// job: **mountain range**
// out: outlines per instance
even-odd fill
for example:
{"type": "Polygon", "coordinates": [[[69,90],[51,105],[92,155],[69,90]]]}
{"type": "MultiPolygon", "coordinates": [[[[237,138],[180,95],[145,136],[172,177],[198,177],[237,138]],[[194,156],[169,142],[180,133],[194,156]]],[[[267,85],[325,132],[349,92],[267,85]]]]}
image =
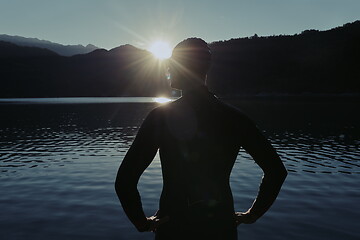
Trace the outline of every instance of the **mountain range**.
{"type": "MultiPolygon", "coordinates": [[[[360,95],[360,20],[327,31],[307,30],[299,34],[262,37],[255,36],[208,43],[213,54],[213,63],[208,75],[207,83],[211,91],[221,96],[263,96],[314,95],[318,96],[329,95],[360,95]]],[[[149,96],[168,95],[171,91],[168,83],[165,78],[165,66],[153,58],[150,52],[128,45],[124,45],[110,50],[96,49],[88,53],[68,56],[44,47],[24,46],[5,41],[0,41],[0,97],[52,97],[97,96],[149,96]]]]}
{"type": "Polygon", "coordinates": [[[13,43],[19,46],[22,46],[35,47],[48,49],[60,55],[65,56],[72,56],[78,54],[85,54],[97,49],[99,48],[91,44],[89,44],[85,46],[78,44],[80,45],[64,45],[57,43],[52,42],[45,40],[40,40],[36,38],[29,38],[18,36],[12,36],[4,34],[0,34],[0,41],[3,41],[13,43]]]}
{"type": "Polygon", "coordinates": [[[257,35],[247,38],[234,39],[212,43],[211,47],[213,54],[213,66],[209,74],[208,83],[214,91],[222,95],[238,96],[251,95],[262,95],[266,96],[273,95],[360,95],[360,20],[326,31],[306,30],[301,33],[290,36],[280,35],[281,36],[258,37],[257,35]]]}

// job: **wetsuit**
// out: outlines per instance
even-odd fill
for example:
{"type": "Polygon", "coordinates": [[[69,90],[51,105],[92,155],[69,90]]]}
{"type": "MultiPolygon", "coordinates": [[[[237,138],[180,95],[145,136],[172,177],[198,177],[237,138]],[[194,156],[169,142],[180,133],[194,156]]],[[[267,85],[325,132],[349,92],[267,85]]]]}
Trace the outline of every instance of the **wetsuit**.
{"type": "Polygon", "coordinates": [[[249,152],[265,173],[257,199],[252,208],[259,217],[267,210],[275,199],[283,182],[268,178],[266,172],[274,176],[277,170],[284,168],[280,159],[272,147],[249,118],[236,109],[220,101],[204,87],[186,93],[178,100],[152,110],[144,121],[133,143],[120,166],[117,178],[117,192],[125,212],[135,226],[146,219],[143,211],[139,194],[136,186],[141,175],[151,162],[159,149],[163,179],[163,188],[160,200],[159,211],[160,218],[168,215],[170,220],[159,227],[156,232],[156,239],[237,239],[237,232],[234,217],[233,199],[229,183],[230,174],[241,146],[249,152]],[[278,169],[273,171],[269,169],[278,169]]]}

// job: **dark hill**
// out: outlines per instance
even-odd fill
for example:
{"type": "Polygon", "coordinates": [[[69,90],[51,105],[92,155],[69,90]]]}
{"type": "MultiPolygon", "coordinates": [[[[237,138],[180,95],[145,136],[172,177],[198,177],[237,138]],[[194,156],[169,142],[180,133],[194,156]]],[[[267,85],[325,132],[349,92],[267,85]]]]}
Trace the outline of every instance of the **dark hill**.
{"type": "Polygon", "coordinates": [[[293,36],[279,36],[261,37],[255,36],[248,38],[233,39],[221,42],[215,42],[211,44],[214,63],[208,78],[208,83],[213,90],[223,95],[245,95],[262,94],[266,95],[291,94],[321,94],[360,93],[360,20],[337,28],[326,31],[308,30],[293,36]]]}
{"type": "Polygon", "coordinates": [[[0,58],[7,58],[28,57],[38,57],[43,56],[41,57],[52,56],[58,56],[58,54],[47,49],[43,49],[35,47],[21,47],[11,43],[10,42],[0,41],[0,58]]]}
{"type": "Polygon", "coordinates": [[[59,54],[59,55],[66,56],[70,56],[78,54],[85,54],[95,50],[99,48],[91,44],[86,45],[88,46],[78,45],[64,45],[44,40],[40,40],[36,38],[29,38],[18,36],[12,36],[4,34],[0,34],[0,41],[4,41],[13,43],[17,45],[22,46],[36,47],[48,49],[59,54]]]}
{"type": "MultiPolygon", "coordinates": [[[[29,57],[16,54],[10,58],[0,50],[0,78],[1,80],[0,97],[44,97],[107,96],[155,96],[161,94],[169,93],[169,85],[164,81],[164,70],[160,70],[159,62],[155,61],[150,53],[144,50],[141,50],[129,45],[125,45],[108,51],[103,49],[99,49],[88,54],[78,55],[71,57],[67,57],[59,56],[55,54],[47,56],[37,56],[29,57]]],[[[25,52],[29,48],[17,46],[9,43],[7,44],[17,50],[13,52],[25,52]]],[[[45,50],[37,48],[31,48],[40,52],[45,50]]]]}
{"type": "MultiPolygon", "coordinates": [[[[209,73],[208,80],[209,88],[217,94],[225,96],[282,95],[317,95],[360,94],[360,20],[328,31],[307,30],[299,34],[291,36],[279,36],[242,38],[210,43],[213,54],[213,65],[209,73]]],[[[170,89],[164,77],[164,67],[154,60],[149,52],[127,45],[121,46],[110,50],[98,49],[87,54],[82,54],[69,57],[59,56],[47,50],[36,48],[26,48],[7,43],[0,42],[0,97],[48,97],[71,96],[154,96],[169,93],[170,89]]]]}

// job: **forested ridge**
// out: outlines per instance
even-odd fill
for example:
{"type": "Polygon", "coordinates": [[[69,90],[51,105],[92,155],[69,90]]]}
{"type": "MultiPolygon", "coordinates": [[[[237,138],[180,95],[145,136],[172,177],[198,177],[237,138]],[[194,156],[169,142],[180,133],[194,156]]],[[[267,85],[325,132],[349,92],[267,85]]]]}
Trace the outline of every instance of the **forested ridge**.
{"type": "MultiPolygon", "coordinates": [[[[207,82],[210,90],[221,96],[247,96],[262,95],[266,96],[301,95],[358,95],[360,91],[360,20],[327,31],[307,30],[295,35],[288,35],[261,37],[255,35],[251,37],[215,42],[209,44],[213,54],[213,63],[208,75],[207,82]]],[[[19,46],[8,42],[0,41],[0,75],[1,80],[0,97],[56,97],[79,96],[153,96],[169,94],[170,90],[168,83],[165,79],[164,66],[153,58],[149,52],[134,47],[130,45],[124,45],[110,50],[98,49],[90,53],[68,57],[61,56],[49,50],[40,48],[19,46]]]]}

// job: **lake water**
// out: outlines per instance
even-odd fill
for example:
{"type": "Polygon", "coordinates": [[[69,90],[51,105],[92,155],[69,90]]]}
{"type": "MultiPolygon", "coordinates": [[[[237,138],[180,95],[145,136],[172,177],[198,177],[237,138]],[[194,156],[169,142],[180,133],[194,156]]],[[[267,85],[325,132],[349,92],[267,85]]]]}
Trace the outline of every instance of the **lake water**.
{"type": "MultiPolygon", "coordinates": [[[[0,239],[153,239],[153,233],[138,233],[124,215],[114,191],[114,182],[117,169],[135,136],[141,123],[148,112],[159,104],[150,99],[111,98],[64,99],[0,100],[1,125],[0,132],[0,239]]],[[[360,239],[359,219],[360,215],[360,120],[358,99],[301,100],[297,99],[246,99],[232,102],[255,120],[276,148],[289,172],[278,199],[269,211],[255,224],[238,226],[239,239],[327,239],[360,239]]],[[[231,176],[231,185],[234,195],[236,211],[247,211],[256,195],[262,174],[258,167],[244,151],[240,151],[231,176]]],[[[151,215],[156,211],[162,184],[159,157],[158,154],[140,179],[139,188],[146,214],[151,215]]]]}

